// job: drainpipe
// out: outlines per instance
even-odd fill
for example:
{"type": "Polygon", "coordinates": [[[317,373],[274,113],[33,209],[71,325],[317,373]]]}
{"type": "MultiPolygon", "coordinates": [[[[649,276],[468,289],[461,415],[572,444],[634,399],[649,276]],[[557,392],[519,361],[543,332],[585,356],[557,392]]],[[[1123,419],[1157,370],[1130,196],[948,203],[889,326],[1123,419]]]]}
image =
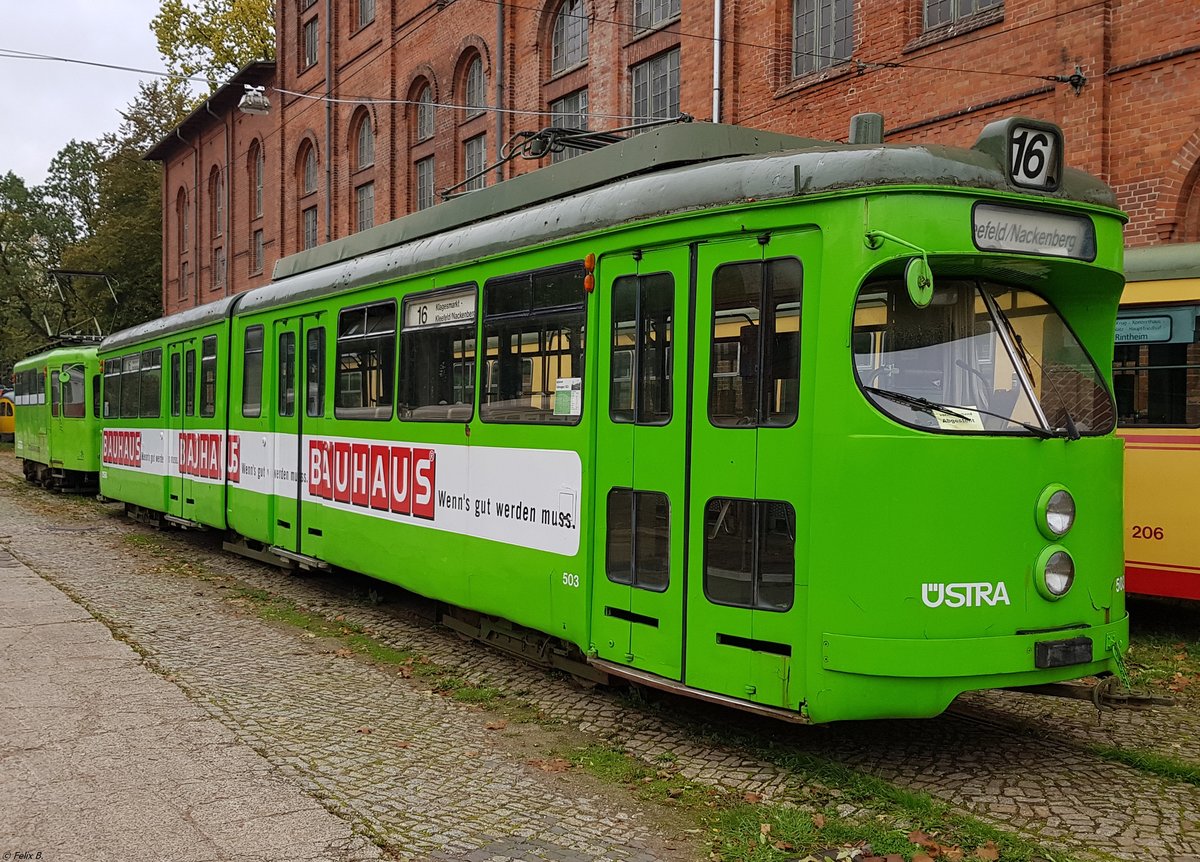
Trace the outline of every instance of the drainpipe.
{"type": "Polygon", "coordinates": [[[722,31],[723,0],[714,0],[713,45],[713,71],[712,75],[713,83],[712,116],[713,123],[721,123],[721,79],[722,45],[721,39],[722,31]]]}
{"type": "Polygon", "coordinates": [[[325,209],[325,241],[329,242],[332,237],[332,205],[333,195],[332,162],[333,92],[333,62],[332,57],[333,35],[333,0],[326,0],[326,71],[325,75],[326,103],[325,157],[326,164],[325,175],[326,192],[325,209]]]}
{"type": "MultiPolygon", "coordinates": [[[[505,52],[504,27],[505,21],[504,0],[498,0],[497,7],[496,57],[495,68],[495,105],[499,109],[503,107],[503,99],[505,52]]],[[[496,163],[495,170],[497,183],[503,180],[502,152],[504,140],[504,115],[502,111],[497,110],[495,114],[495,123],[496,127],[495,140],[496,163]]]]}

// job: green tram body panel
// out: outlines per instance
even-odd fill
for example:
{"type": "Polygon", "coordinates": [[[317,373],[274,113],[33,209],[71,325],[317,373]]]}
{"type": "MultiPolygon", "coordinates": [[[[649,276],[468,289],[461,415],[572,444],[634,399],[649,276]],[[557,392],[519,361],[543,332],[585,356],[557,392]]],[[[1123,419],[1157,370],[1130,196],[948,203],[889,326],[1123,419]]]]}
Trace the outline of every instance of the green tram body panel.
{"type": "Polygon", "coordinates": [[[90,476],[93,480],[100,469],[101,422],[95,399],[99,392],[97,346],[78,345],[52,348],[19,361],[13,369],[17,385],[15,397],[15,455],[29,466],[42,465],[54,471],[67,471],[90,476]],[[67,382],[60,379],[64,372],[69,376],[67,382]]]}
{"type": "MultiPolygon", "coordinates": [[[[105,430],[141,437],[140,458],[105,463],[103,494],[237,533],[257,543],[371,575],[443,602],[502,617],[569,642],[594,659],[750,704],[801,712],[809,720],[936,715],[964,690],[1043,684],[1113,671],[1129,636],[1121,575],[1121,443],[1111,433],[1080,438],[935,433],[900,423],[871,403],[857,383],[851,346],[856,297],[867,278],[900,276],[914,249],[927,253],[935,278],[983,277],[1036,290],[1058,309],[1091,357],[1110,356],[1121,279],[1122,216],[1100,184],[1070,173],[1056,195],[1015,190],[983,142],[974,150],[824,145],[685,166],[611,183],[578,195],[372,251],[360,237],[322,247],[319,264],[289,258],[286,279],[244,295],[112,336],[100,350],[103,361],[154,348],[164,351],[159,419],[106,419],[105,430]],[[579,266],[594,260],[594,290],[585,293],[584,365],[556,378],[555,407],[567,421],[535,425],[483,420],[480,395],[492,393],[486,335],[490,280],[579,266]],[[404,421],[391,405],[376,418],[338,416],[342,397],[361,397],[365,379],[339,369],[339,326],[353,339],[387,328],[385,311],[340,323],[341,313],[395,302],[388,388],[399,403],[396,366],[421,307],[404,299],[443,289],[472,312],[471,382],[471,397],[437,421],[404,421]],[[714,327],[714,281],[723,272],[776,272],[800,272],[798,294],[771,350],[796,350],[799,396],[795,416],[774,424],[716,426],[708,417],[741,373],[709,371],[714,338],[735,345],[714,327]],[[628,371],[614,346],[616,292],[632,290],[672,325],[657,423],[613,421],[628,371]],[[982,204],[1067,215],[1091,225],[1096,253],[1091,260],[979,248],[974,208],[982,204]],[[707,544],[753,516],[755,561],[787,536],[794,587],[757,571],[755,588],[777,599],[748,606],[714,600],[708,589],[742,589],[706,560],[707,544]],[[1058,601],[1044,600],[1035,585],[1035,561],[1048,545],[1035,511],[1040,494],[1055,482],[1071,489],[1078,521],[1059,542],[1075,559],[1075,585],[1058,601]],[[187,355],[209,337],[218,350],[210,382],[187,377],[187,355]],[[1075,642],[1070,663],[1038,667],[1039,642],[1075,642]],[[211,418],[188,413],[187,400],[204,401],[204,384],[218,407],[211,418]],[[629,535],[638,511],[648,519],[644,547],[629,535]],[[177,416],[170,356],[181,356],[177,416]],[[866,231],[884,231],[906,243],[871,243],[866,231]],[[319,364],[309,368],[308,344],[324,340],[319,364]],[[247,390],[244,365],[262,369],[247,390]]],[[[496,352],[496,368],[515,356],[496,352]]]]}

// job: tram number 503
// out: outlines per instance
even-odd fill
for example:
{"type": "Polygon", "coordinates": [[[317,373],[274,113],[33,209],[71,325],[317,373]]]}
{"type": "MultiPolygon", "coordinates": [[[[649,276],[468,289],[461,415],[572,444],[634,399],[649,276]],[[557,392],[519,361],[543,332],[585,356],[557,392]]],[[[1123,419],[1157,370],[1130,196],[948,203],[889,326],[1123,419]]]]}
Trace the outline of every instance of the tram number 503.
{"type": "Polygon", "coordinates": [[[1053,135],[1043,130],[1026,127],[1015,127],[1010,140],[1011,174],[1013,182],[1021,186],[1040,189],[1049,188],[1055,185],[1055,180],[1049,173],[1057,161],[1055,149],[1056,140],[1053,135]]]}
{"type": "Polygon", "coordinates": [[[1132,527],[1132,538],[1137,539],[1163,540],[1165,533],[1162,527],[1136,525],[1132,527]]]}
{"type": "Polygon", "coordinates": [[[576,588],[580,587],[580,578],[578,574],[563,572],[562,577],[562,582],[564,586],[576,588]]]}

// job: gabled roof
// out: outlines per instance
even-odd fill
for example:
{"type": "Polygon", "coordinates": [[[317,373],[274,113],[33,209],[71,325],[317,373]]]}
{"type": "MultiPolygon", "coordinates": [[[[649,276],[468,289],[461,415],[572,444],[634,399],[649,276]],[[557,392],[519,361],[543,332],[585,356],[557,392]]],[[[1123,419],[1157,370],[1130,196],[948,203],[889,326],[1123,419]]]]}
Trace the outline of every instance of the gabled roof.
{"type": "Polygon", "coordinates": [[[232,78],[204,100],[174,129],[143,155],[143,159],[151,161],[165,161],[170,158],[174,149],[180,146],[190,146],[186,139],[192,139],[219,119],[212,114],[221,115],[235,109],[243,94],[245,85],[260,86],[273,82],[276,66],[274,61],[254,61],[241,68],[232,78]]]}

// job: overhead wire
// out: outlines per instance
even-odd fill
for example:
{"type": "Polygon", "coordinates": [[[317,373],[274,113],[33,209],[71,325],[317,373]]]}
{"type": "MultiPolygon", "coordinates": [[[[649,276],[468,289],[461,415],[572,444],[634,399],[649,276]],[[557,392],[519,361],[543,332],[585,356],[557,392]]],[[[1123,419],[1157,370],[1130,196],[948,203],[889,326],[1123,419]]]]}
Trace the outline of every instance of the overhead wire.
{"type": "MultiPolygon", "coordinates": [[[[845,63],[854,77],[882,70],[914,70],[961,74],[976,74],[1060,82],[1066,82],[1065,76],[989,69],[934,65],[913,61],[890,61],[863,59],[806,51],[732,38],[718,38],[708,33],[694,33],[676,28],[672,33],[682,39],[689,39],[779,54],[800,55],[839,64],[845,63]]],[[[561,111],[505,108],[491,105],[468,105],[449,102],[420,103],[419,100],[382,98],[370,96],[330,96],[311,94],[268,85],[269,91],[294,98],[338,104],[411,106],[421,104],[448,110],[468,110],[522,116],[554,117],[564,115],[561,111]]],[[[222,88],[232,81],[216,81],[211,78],[70,57],[0,47],[0,58],[52,61],[148,75],[173,81],[183,81],[222,88]]],[[[1077,14],[1105,4],[1106,0],[1094,0],[1087,4],[1014,24],[1006,28],[1006,33],[1077,14]]],[[[587,19],[589,26],[599,24],[641,32],[651,28],[640,27],[635,23],[595,15],[575,16],[587,19]]],[[[502,5],[541,15],[544,7],[527,5],[507,0],[474,0],[485,5],[502,5]]],[[[772,105],[757,113],[737,118],[744,123],[793,105],[790,100],[772,105]]],[[[415,30],[430,23],[431,16],[409,28],[401,28],[386,50],[392,49],[415,30]]],[[[926,54],[974,43],[990,36],[979,36],[968,40],[956,39],[954,45],[932,46],[926,54]]],[[[630,115],[589,113],[588,118],[628,121],[640,119],[630,115]]],[[[265,141],[282,133],[288,119],[282,119],[272,130],[263,133],[257,140],[265,141]]],[[[368,68],[364,65],[347,73],[339,83],[344,84],[368,68]]],[[[826,82],[832,85],[845,79],[839,75],[826,82]]],[[[236,155],[241,158],[251,152],[248,146],[236,155]]],[[[189,192],[198,193],[199,187],[185,186],[189,192]]]]}

